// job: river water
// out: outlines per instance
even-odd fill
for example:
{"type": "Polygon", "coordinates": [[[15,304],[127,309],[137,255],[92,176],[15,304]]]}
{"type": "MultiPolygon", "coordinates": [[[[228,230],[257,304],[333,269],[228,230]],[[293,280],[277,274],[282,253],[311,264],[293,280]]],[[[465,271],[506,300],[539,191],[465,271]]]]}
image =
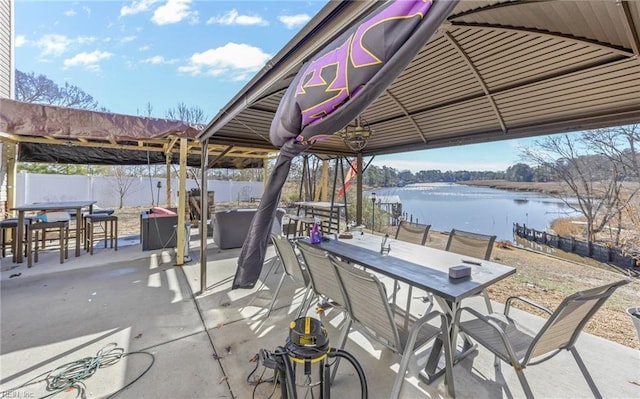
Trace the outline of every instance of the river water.
{"type": "Polygon", "coordinates": [[[375,190],[377,196],[398,195],[401,201],[403,213],[422,224],[430,224],[433,230],[446,232],[453,228],[485,234],[496,235],[498,240],[506,240],[513,241],[513,223],[519,223],[538,230],[545,230],[554,219],[576,215],[559,199],[532,192],[516,192],[483,187],[477,187],[447,183],[425,183],[396,188],[379,188],[375,190]]]}

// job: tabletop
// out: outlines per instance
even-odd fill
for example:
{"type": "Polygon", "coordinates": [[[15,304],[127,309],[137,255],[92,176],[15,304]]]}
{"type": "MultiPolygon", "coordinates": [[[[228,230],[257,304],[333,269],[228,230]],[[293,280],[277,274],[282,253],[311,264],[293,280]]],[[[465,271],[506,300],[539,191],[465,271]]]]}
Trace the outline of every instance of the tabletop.
{"type": "Polygon", "coordinates": [[[465,298],[478,294],[492,284],[516,272],[515,268],[484,260],[398,240],[388,239],[391,249],[388,255],[381,254],[380,249],[383,237],[369,234],[356,232],[352,239],[326,239],[316,246],[344,259],[403,282],[415,287],[423,289],[449,301],[458,302],[465,298]],[[449,268],[458,265],[471,266],[471,276],[454,279],[449,277],[449,268]]]}
{"type": "Polygon", "coordinates": [[[79,201],[66,201],[44,202],[39,202],[27,204],[16,206],[11,208],[11,210],[26,211],[53,210],[60,209],[67,209],[80,208],[89,206],[93,205],[98,202],[94,200],[81,200],[79,201]]]}

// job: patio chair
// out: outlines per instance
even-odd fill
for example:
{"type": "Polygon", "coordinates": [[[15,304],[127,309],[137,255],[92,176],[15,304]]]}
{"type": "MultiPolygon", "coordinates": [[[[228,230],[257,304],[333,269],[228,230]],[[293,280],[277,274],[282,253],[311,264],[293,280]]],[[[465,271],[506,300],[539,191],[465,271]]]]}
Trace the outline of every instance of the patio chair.
{"type": "Polygon", "coordinates": [[[270,315],[282,285],[286,276],[298,283],[303,284],[305,288],[300,311],[298,317],[306,314],[308,307],[308,303],[311,299],[309,295],[311,291],[311,283],[306,271],[300,263],[298,256],[295,251],[293,244],[285,235],[272,233],[271,236],[275,251],[283,267],[283,274],[274,293],[266,317],[270,315]]]}
{"type": "Polygon", "coordinates": [[[297,246],[301,253],[310,281],[312,289],[318,298],[319,302],[319,308],[332,307],[347,313],[346,306],[346,302],[339,281],[329,258],[329,254],[325,251],[305,242],[298,241],[297,246]]]}
{"type": "MultiPolygon", "coordinates": [[[[489,261],[496,236],[494,235],[487,235],[454,229],[452,229],[449,235],[445,250],[456,253],[489,261]]],[[[488,312],[491,313],[493,312],[490,299],[487,291],[483,290],[482,292],[488,312]]]]}
{"type": "MultiPolygon", "coordinates": [[[[417,319],[403,310],[388,302],[386,290],[384,284],[374,275],[357,268],[330,255],[331,262],[334,266],[340,280],[349,313],[347,332],[353,321],[363,327],[359,330],[401,356],[400,366],[391,391],[390,398],[398,398],[400,394],[410,360],[423,347],[441,334],[444,342],[446,367],[446,381],[450,395],[454,397],[454,390],[452,370],[452,358],[450,349],[446,315],[434,310],[417,319]],[[439,317],[440,326],[436,327],[428,323],[439,317]]],[[[339,348],[344,347],[344,342],[339,342],[339,348]]]]}
{"type": "MultiPolygon", "coordinates": [[[[412,224],[404,220],[398,224],[394,239],[421,245],[425,245],[431,225],[412,224]]],[[[423,298],[424,300],[433,302],[433,298],[432,294],[428,293],[423,298]]],[[[411,299],[413,294],[413,288],[409,285],[408,298],[408,303],[411,299]]],[[[400,287],[397,281],[394,286],[394,304],[395,302],[395,296],[400,287]]],[[[409,309],[409,304],[407,304],[407,309],[409,309]]]]}
{"type": "Polygon", "coordinates": [[[427,238],[431,225],[411,224],[408,222],[403,220],[398,224],[397,229],[395,235],[395,239],[407,242],[409,242],[421,245],[425,245],[427,238]]]}
{"type": "Polygon", "coordinates": [[[516,296],[508,298],[505,304],[504,314],[496,313],[485,316],[467,306],[456,311],[454,328],[458,325],[460,330],[496,355],[495,364],[497,368],[500,359],[512,365],[516,372],[527,398],[534,398],[523,371],[527,366],[539,364],[553,357],[562,350],[570,350],[589,386],[596,397],[601,397],[595,385],[574,345],[581,331],[594,314],[614,292],[617,288],[630,282],[629,280],[621,280],[603,286],[575,293],[565,298],[554,312],[526,298],[516,296]],[[524,329],[508,315],[513,300],[520,300],[549,314],[550,317],[541,329],[535,334],[524,329]],[[475,317],[468,321],[460,322],[461,315],[464,311],[475,317]]]}

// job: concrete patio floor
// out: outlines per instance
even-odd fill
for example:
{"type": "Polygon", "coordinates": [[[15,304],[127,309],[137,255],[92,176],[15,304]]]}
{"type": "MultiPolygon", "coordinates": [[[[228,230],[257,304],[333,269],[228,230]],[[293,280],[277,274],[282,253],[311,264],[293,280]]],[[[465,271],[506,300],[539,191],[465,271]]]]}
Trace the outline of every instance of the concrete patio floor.
{"type": "MultiPolygon", "coordinates": [[[[134,353],[107,367],[101,368],[84,381],[87,397],[108,397],[141,375],[139,379],[117,396],[123,398],[267,398],[275,387],[269,383],[260,384],[254,393],[255,386],[246,380],[257,363],[250,361],[260,349],[272,350],[285,344],[289,324],[296,316],[303,292],[286,279],[271,316],[265,318],[266,309],[281,274],[266,274],[272,264],[268,261],[263,269],[261,290],[230,290],[240,249],[221,251],[209,242],[207,269],[208,289],[201,294],[197,235],[193,235],[191,247],[191,261],[180,267],[174,266],[173,251],[142,251],[139,243],[122,241],[118,251],[98,249],[93,256],[84,253],[59,264],[56,252],[45,253],[32,268],[11,263],[11,257],[2,259],[0,277],[0,397],[35,398],[47,395],[42,382],[5,392],[66,363],[93,356],[111,342],[127,352],[142,351],[153,355],[134,353]]],[[[640,351],[584,333],[576,344],[603,398],[640,398],[640,351]]],[[[457,398],[521,398],[524,393],[512,368],[503,362],[498,370],[493,367],[493,357],[482,347],[453,368],[457,398]]],[[[593,395],[570,353],[562,353],[549,361],[525,370],[534,395],[541,398],[587,398],[593,395]]],[[[359,332],[351,332],[345,349],[359,360],[366,373],[370,398],[387,398],[400,360],[380,345],[369,343],[359,332]]],[[[443,378],[428,386],[416,377],[417,365],[413,365],[402,391],[402,398],[431,398],[448,397],[443,378]]],[[[359,383],[354,371],[346,362],[342,362],[331,393],[334,398],[359,397],[359,383]]],[[[336,342],[342,316],[330,311],[321,317],[332,342],[336,342]]],[[[518,311],[517,317],[530,326],[542,325],[543,319],[518,311]]],[[[54,397],[77,397],[73,390],[54,397]]],[[[482,300],[465,302],[483,308],[482,300]]],[[[413,310],[426,305],[415,300],[413,310]]],[[[263,378],[271,377],[273,371],[267,370],[263,378]]],[[[278,387],[273,398],[280,397],[278,387]]],[[[274,256],[270,247],[267,258],[274,256]]],[[[261,375],[261,366],[254,375],[261,375]]]]}

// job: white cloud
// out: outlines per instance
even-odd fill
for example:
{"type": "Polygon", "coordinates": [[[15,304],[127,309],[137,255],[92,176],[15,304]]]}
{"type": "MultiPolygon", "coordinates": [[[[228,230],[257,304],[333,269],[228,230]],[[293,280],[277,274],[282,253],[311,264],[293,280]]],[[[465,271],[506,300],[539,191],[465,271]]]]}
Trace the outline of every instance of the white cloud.
{"type": "Polygon", "coordinates": [[[126,43],[131,42],[137,39],[137,36],[133,35],[129,36],[122,37],[120,40],[120,43],[126,43]]]}
{"type": "Polygon", "coordinates": [[[207,22],[207,24],[234,25],[249,26],[267,26],[269,22],[258,15],[240,15],[236,9],[232,9],[232,10],[225,14],[221,16],[217,17],[211,17],[207,22]]]}
{"type": "Polygon", "coordinates": [[[64,60],[64,64],[65,68],[74,67],[84,67],[89,70],[96,71],[100,70],[99,62],[108,59],[114,55],[112,53],[96,50],[90,53],[85,52],[79,53],[73,57],[68,59],[64,60]]]}
{"type": "Polygon", "coordinates": [[[285,25],[287,29],[292,29],[296,27],[300,26],[308,22],[312,18],[307,14],[299,14],[295,15],[288,15],[278,16],[278,20],[285,25]]]}
{"type": "Polygon", "coordinates": [[[189,60],[189,64],[178,68],[179,72],[195,75],[205,74],[211,76],[225,76],[232,80],[245,80],[250,74],[259,70],[269,60],[271,56],[265,53],[259,48],[244,44],[239,44],[230,42],[221,47],[207,50],[201,53],[194,53],[189,60]]]}
{"type": "Polygon", "coordinates": [[[198,12],[190,10],[191,0],[168,0],[165,4],[159,7],[155,10],[151,20],[154,24],[161,25],[172,24],[180,22],[188,18],[192,21],[197,20],[198,12]]]}
{"type": "Polygon", "coordinates": [[[14,44],[16,48],[19,47],[20,47],[28,43],[28,42],[25,36],[23,35],[16,35],[15,38],[14,44]]]}
{"type": "Polygon", "coordinates": [[[71,17],[76,15],[78,13],[75,10],[71,9],[64,12],[65,17],[66,16],[71,17]]]}
{"type": "MultiPolygon", "coordinates": [[[[49,56],[59,56],[69,51],[73,45],[87,45],[95,42],[99,39],[93,36],[79,36],[75,38],[70,38],[66,36],[58,34],[47,34],[34,41],[28,41],[24,36],[20,35],[16,36],[16,48],[25,45],[31,45],[37,47],[40,51],[40,57],[41,61],[49,56]]],[[[108,39],[101,39],[104,41],[108,41],[108,39]]]]}
{"type": "Polygon", "coordinates": [[[82,7],[83,11],[85,11],[88,17],[92,16],[91,15],[91,9],[87,6],[86,5],[82,7]]]}
{"type": "Polygon", "coordinates": [[[160,64],[174,64],[179,60],[175,59],[166,59],[162,56],[157,55],[155,56],[144,59],[140,61],[141,63],[160,64]]]}
{"type": "Polygon", "coordinates": [[[149,10],[153,4],[160,0],[143,0],[135,1],[135,0],[128,6],[126,5],[121,8],[120,13],[120,17],[131,15],[133,15],[144,12],[149,10]]]}
{"type": "Polygon", "coordinates": [[[138,48],[139,51],[146,51],[150,50],[151,47],[148,45],[143,45],[138,48]]]}
{"type": "Polygon", "coordinates": [[[60,55],[65,52],[68,48],[73,42],[72,40],[63,35],[55,34],[47,34],[42,36],[39,40],[35,42],[36,46],[41,49],[41,56],[52,55],[60,55]]]}
{"type": "Polygon", "coordinates": [[[97,40],[96,37],[86,36],[80,36],[76,38],[75,41],[76,42],[80,44],[89,44],[94,42],[97,40]]]}

